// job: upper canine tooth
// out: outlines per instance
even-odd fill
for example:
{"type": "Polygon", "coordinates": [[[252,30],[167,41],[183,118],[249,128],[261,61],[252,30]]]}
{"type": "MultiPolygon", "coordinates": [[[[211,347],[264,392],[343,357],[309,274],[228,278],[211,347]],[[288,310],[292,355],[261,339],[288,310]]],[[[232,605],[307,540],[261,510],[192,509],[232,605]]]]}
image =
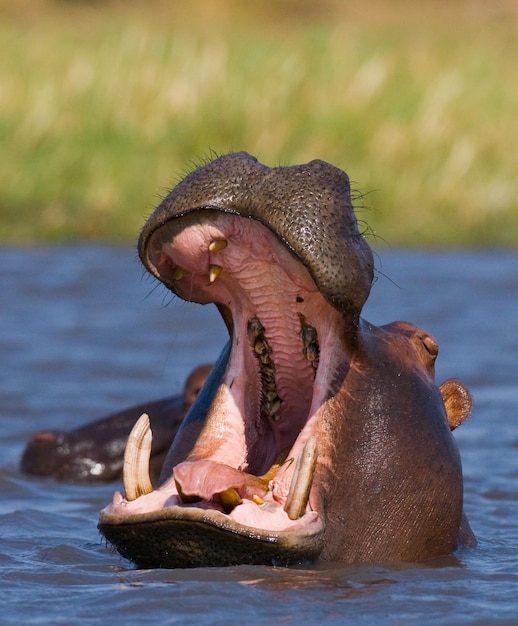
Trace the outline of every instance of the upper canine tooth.
{"type": "Polygon", "coordinates": [[[137,499],[139,497],[153,491],[153,489],[149,475],[149,461],[151,452],[152,438],[152,432],[150,428],[149,416],[144,413],[136,422],[129,436],[124,455],[123,470],[123,482],[125,494],[128,501],[137,499]]]}
{"type": "Polygon", "coordinates": [[[176,266],[176,267],[173,272],[173,279],[175,280],[179,280],[185,276],[189,274],[188,270],[180,266],[176,266]]]}
{"type": "Polygon", "coordinates": [[[295,520],[304,515],[308,502],[318,455],[316,437],[312,436],[308,440],[298,458],[284,509],[290,519],[295,520]]]}
{"type": "Polygon", "coordinates": [[[209,264],[209,279],[210,283],[213,283],[218,277],[221,273],[223,268],[221,266],[213,264],[209,264]]]}
{"type": "Polygon", "coordinates": [[[228,243],[226,239],[215,239],[210,243],[208,248],[210,252],[215,252],[220,251],[226,248],[228,243]]]}

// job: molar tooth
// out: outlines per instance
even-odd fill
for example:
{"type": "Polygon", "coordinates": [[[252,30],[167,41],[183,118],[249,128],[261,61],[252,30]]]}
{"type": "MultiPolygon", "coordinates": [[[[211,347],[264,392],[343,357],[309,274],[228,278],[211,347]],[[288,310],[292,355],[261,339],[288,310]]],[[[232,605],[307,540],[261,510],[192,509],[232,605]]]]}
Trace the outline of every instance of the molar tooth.
{"type": "Polygon", "coordinates": [[[284,509],[290,519],[295,520],[304,515],[308,502],[318,455],[316,437],[313,436],[309,438],[297,460],[288,496],[285,504],[284,509]]]}
{"type": "Polygon", "coordinates": [[[265,351],[265,345],[264,341],[258,340],[257,340],[254,345],[254,349],[256,353],[260,355],[261,354],[265,351]]]}
{"type": "Polygon", "coordinates": [[[264,333],[264,328],[260,321],[257,317],[256,317],[249,319],[248,326],[250,331],[253,337],[256,338],[260,336],[264,333]]]}
{"type": "Polygon", "coordinates": [[[266,354],[259,355],[260,369],[267,373],[274,373],[275,369],[275,365],[270,353],[264,353],[266,354]]]}
{"type": "Polygon", "coordinates": [[[152,438],[152,432],[150,428],[149,417],[145,412],[136,422],[129,436],[124,455],[123,470],[123,482],[125,494],[128,501],[136,499],[142,495],[153,492],[153,488],[149,476],[149,461],[151,452],[152,438]]]}
{"type": "Polygon", "coordinates": [[[278,397],[276,393],[272,392],[269,392],[269,397],[264,397],[261,404],[261,412],[265,415],[271,417],[275,421],[279,421],[280,417],[275,415],[279,410],[282,403],[282,399],[278,397]]]}
{"type": "Polygon", "coordinates": [[[319,349],[318,344],[317,344],[311,343],[313,344],[308,345],[305,351],[306,358],[311,362],[318,362],[319,358],[319,349]]]}
{"type": "Polygon", "coordinates": [[[180,266],[176,266],[173,272],[173,276],[172,276],[174,280],[179,280],[189,274],[188,270],[180,266]]]}
{"type": "Polygon", "coordinates": [[[312,326],[306,325],[301,328],[301,338],[305,347],[310,344],[318,341],[318,337],[316,329],[312,326]]]}
{"type": "Polygon", "coordinates": [[[264,366],[265,371],[269,371],[273,372],[274,371],[274,367],[271,361],[271,359],[270,355],[268,351],[265,351],[259,355],[259,359],[260,361],[265,367],[264,366]]]}
{"type": "Polygon", "coordinates": [[[214,264],[210,264],[209,267],[209,279],[210,283],[212,283],[218,278],[221,273],[223,269],[221,266],[214,264]]]}
{"type": "Polygon", "coordinates": [[[272,414],[276,414],[280,408],[281,406],[282,401],[281,399],[277,397],[274,401],[271,406],[271,412],[272,414]]]}
{"type": "Polygon", "coordinates": [[[299,318],[301,322],[301,327],[300,336],[302,341],[303,351],[306,358],[313,366],[315,370],[318,368],[320,351],[318,341],[318,336],[316,328],[305,323],[305,319],[303,315],[299,313],[299,318]]]}
{"type": "Polygon", "coordinates": [[[222,250],[226,248],[228,243],[226,239],[216,239],[212,241],[211,242],[208,248],[210,252],[217,252],[222,250]]]}

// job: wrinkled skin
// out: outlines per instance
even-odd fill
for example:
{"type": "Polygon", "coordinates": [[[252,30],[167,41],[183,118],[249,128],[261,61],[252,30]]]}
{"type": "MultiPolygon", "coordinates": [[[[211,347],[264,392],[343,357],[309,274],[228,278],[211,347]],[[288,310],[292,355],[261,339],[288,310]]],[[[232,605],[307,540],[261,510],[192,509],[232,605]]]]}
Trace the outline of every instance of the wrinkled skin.
{"type": "Polygon", "coordinates": [[[139,239],[139,253],[146,268],[181,298],[202,303],[215,302],[227,326],[231,339],[181,426],[163,466],[160,488],[129,502],[120,492],[101,513],[99,529],[120,553],[143,567],[180,567],[250,563],[290,563],[317,559],[342,562],[421,561],[453,552],[460,545],[475,542],[464,513],[461,463],[451,430],[466,418],[472,404],[468,391],[454,379],[439,388],[434,381],[434,364],[439,349],[433,336],[404,321],[376,327],[360,317],[373,280],[373,255],[357,226],[350,199],[349,181],[345,173],[322,161],[291,167],[267,168],[245,153],[225,155],[193,172],[171,191],[148,221],[139,239]]]}
{"type": "Polygon", "coordinates": [[[132,407],[69,431],[44,430],[34,434],[29,441],[21,457],[20,468],[25,473],[38,476],[49,477],[59,481],[77,483],[108,482],[121,479],[122,473],[124,451],[129,434],[138,417],[144,412],[151,413],[151,426],[154,434],[150,462],[150,476],[153,483],[157,483],[168,450],[184,416],[194,401],[200,389],[205,382],[212,366],[208,365],[200,365],[188,376],[182,394],[132,407]]]}

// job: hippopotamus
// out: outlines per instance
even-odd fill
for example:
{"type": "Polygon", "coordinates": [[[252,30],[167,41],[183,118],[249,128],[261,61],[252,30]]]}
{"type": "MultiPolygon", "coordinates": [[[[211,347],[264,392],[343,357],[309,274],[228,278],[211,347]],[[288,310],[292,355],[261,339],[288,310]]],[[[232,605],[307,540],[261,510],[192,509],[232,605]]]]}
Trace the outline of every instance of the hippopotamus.
{"type": "Polygon", "coordinates": [[[146,468],[152,434],[146,414],[136,424],[123,492],[115,492],[112,502],[101,511],[98,529],[122,556],[145,568],[307,563],[316,561],[351,563],[403,561],[418,562],[453,553],[460,546],[476,542],[463,510],[463,479],[459,454],[451,432],[469,413],[472,399],[463,385],[452,378],[440,388],[433,378],[438,345],[432,334],[404,321],[377,327],[361,316],[374,276],[373,254],[357,222],[352,205],[348,174],[321,159],[294,166],[267,167],[246,153],[230,153],[198,167],[172,189],[145,224],[138,242],[139,255],[146,269],[176,295],[188,301],[216,304],[228,330],[229,340],[180,427],[165,460],[158,488],[151,487],[146,468]]]}
{"type": "Polygon", "coordinates": [[[52,478],[59,481],[77,483],[110,482],[121,478],[123,469],[124,453],[130,432],[139,416],[146,410],[151,414],[151,426],[153,430],[153,443],[150,456],[149,470],[152,483],[157,484],[166,454],[182,420],[205,381],[212,366],[207,363],[195,368],[187,377],[182,394],[161,399],[131,407],[69,431],[59,430],[43,430],[33,435],[27,444],[21,458],[20,467],[23,473],[52,478]]]}

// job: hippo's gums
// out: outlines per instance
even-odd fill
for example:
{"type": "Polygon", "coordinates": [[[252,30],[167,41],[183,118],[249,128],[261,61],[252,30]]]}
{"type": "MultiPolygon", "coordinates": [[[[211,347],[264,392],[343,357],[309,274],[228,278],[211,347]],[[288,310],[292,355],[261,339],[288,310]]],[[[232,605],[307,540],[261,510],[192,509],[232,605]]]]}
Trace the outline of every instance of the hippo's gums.
{"type": "Polygon", "coordinates": [[[351,203],[347,174],[321,160],[298,166],[269,168],[245,153],[225,155],[191,173],[169,193],[143,228],[138,249],[145,267],[171,290],[185,300],[216,304],[228,328],[230,340],[181,426],[166,458],[158,489],[152,490],[145,467],[151,439],[145,416],[132,436],[125,479],[125,495],[118,493],[100,515],[99,529],[121,554],[142,567],[183,567],[240,564],[292,563],[315,560],[350,562],[387,561],[420,561],[451,553],[460,545],[475,542],[463,510],[463,485],[460,458],[450,430],[468,415],[472,400],[459,382],[448,380],[441,391],[434,381],[434,364],[439,348],[431,335],[404,321],[377,327],[361,318],[361,310],[369,294],[373,277],[373,254],[358,229],[351,203]]]}
{"type": "Polygon", "coordinates": [[[153,438],[149,467],[149,472],[153,483],[157,483],[166,454],[185,414],[193,402],[199,390],[203,385],[212,366],[208,365],[200,365],[188,375],[182,395],[170,397],[126,409],[69,431],[44,430],[33,435],[27,444],[21,458],[20,467],[24,473],[52,478],[64,482],[108,482],[122,477],[124,453],[130,432],[139,416],[145,411],[150,413],[153,438]]]}

